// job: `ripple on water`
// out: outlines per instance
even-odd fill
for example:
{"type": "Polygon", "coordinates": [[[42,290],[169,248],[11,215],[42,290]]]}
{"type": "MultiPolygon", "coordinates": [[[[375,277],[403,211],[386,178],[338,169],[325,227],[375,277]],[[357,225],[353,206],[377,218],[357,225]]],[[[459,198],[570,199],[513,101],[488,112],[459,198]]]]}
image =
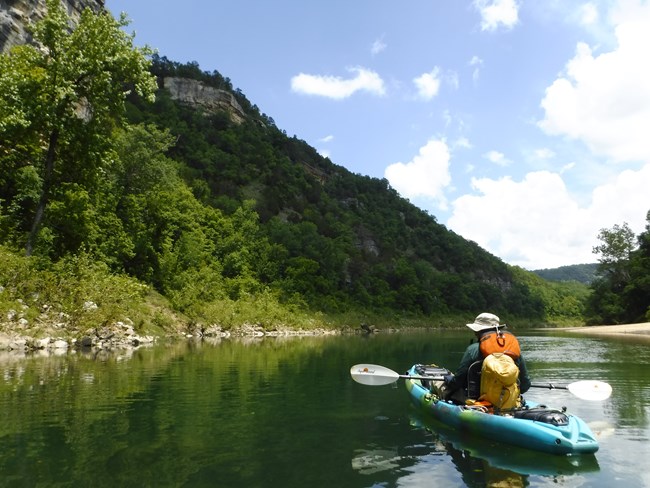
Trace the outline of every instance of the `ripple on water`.
{"type": "Polygon", "coordinates": [[[527,362],[550,363],[573,363],[585,361],[592,363],[609,363],[611,360],[611,352],[607,344],[596,339],[582,339],[578,340],[568,337],[546,337],[530,336],[520,338],[522,345],[523,352],[527,362]]]}

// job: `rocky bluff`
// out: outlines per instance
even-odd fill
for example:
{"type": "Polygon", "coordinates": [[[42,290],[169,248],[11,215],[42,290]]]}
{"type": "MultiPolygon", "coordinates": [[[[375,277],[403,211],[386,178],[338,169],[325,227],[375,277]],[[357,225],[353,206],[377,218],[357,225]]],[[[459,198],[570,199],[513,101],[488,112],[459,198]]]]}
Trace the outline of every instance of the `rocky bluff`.
{"type": "MultiPolygon", "coordinates": [[[[232,93],[207,86],[200,82],[188,79],[169,77],[161,80],[161,85],[170,92],[172,98],[204,112],[211,113],[219,111],[226,111],[234,123],[242,123],[246,115],[232,93]]],[[[8,51],[11,47],[30,42],[32,38],[27,27],[32,23],[36,22],[44,15],[46,8],[46,0],[0,0],[0,53],[8,51]]],[[[62,0],[72,21],[78,19],[82,11],[88,6],[96,12],[104,10],[105,0],[62,0]]]]}
{"type": "MultiPolygon", "coordinates": [[[[26,43],[31,41],[31,36],[27,28],[31,23],[41,19],[46,9],[46,0],[0,0],[0,52],[5,52],[14,46],[26,43]]],[[[104,0],[62,0],[65,6],[69,15],[73,20],[78,18],[83,10],[88,6],[95,11],[101,11],[104,7],[104,0]]]]}
{"type": "Polygon", "coordinates": [[[190,106],[205,113],[215,113],[221,111],[226,111],[234,123],[241,124],[246,118],[246,114],[237,101],[232,93],[219,89],[208,86],[199,81],[184,78],[172,77],[165,77],[162,81],[163,88],[167,89],[173,99],[190,106]]]}

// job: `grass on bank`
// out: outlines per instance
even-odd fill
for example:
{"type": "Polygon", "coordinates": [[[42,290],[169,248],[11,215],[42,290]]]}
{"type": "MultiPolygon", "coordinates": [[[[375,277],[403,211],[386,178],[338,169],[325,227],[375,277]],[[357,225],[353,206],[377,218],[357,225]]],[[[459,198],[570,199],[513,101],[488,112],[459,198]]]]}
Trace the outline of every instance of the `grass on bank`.
{"type": "MultiPolygon", "coordinates": [[[[75,337],[93,328],[109,327],[119,321],[133,324],[136,333],[163,336],[209,329],[216,326],[225,331],[252,325],[267,331],[286,329],[358,329],[363,323],[381,330],[420,328],[458,328],[474,317],[456,314],[437,318],[405,315],[394,312],[372,313],[362,310],[348,310],[334,314],[310,311],[305,305],[281,303],[273,292],[267,291],[253,295],[245,295],[237,300],[222,298],[207,302],[193,302],[179,310],[171,301],[148,286],[128,276],[111,273],[105,264],[93,260],[86,254],[72,256],[55,263],[34,257],[26,257],[0,245],[0,330],[30,336],[55,333],[60,336],[75,337]]],[[[531,327],[539,324],[510,323],[511,326],[531,327]]],[[[583,324],[562,322],[554,325],[570,326],[583,324]]]]}
{"type": "Polygon", "coordinates": [[[111,273],[105,264],[94,261],[86,254],[69,257],[55,263],[35,257],[26,257],[0,245],[0,330],[17,332],[24,335],[36,335],[54,331],[61,336],[75,336],[89,329],[109,326],[119,321],[132,323],[137,332],[143,334],[165,335],[183,332],[193,332],[198,328],[205,329],[215,325],[224,330],[231,330],[248,324],[271,330],[282,328],[308,329],[343,327],[347,320],[342,316],[333,322],[322,314],[312,312],[298,306],[281,304],[274,294],[267,291],[254,296],[246,295],[236,301],[224,298],[205,303],[191,303],[182,310],[175,310],[169,300],[146,285],[128,276],[111,273]]]}

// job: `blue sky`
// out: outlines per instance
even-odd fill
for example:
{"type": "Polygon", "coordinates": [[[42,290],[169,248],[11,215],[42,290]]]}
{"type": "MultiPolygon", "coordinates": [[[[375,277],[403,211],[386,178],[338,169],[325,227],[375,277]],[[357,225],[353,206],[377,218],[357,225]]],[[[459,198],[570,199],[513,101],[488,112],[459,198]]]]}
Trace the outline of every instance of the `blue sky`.
{"type": "Polygon", "coordinates": [[[388,179],[394,189],[454,231],[508,262],[530,270],[597,261],[592,251],[600,229],[628,223],[636,235],[644,230],[650,195],[650,2],[638,0],[410,0],[406,3],[384,0],[229,0],[173,0],[105,0],[112,13],[127,12],[138,45],[146,44],[175,62],[197,61],[204,71],[217,70],[289,135],[305,140],[333,162],[359,174],[388,179]]]}

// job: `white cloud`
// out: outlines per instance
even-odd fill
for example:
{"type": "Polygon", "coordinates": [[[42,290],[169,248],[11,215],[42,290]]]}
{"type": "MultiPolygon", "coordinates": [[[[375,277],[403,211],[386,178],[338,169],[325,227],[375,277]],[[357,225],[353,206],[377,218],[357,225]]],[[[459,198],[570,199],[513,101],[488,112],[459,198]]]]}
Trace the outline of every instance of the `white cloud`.
{"type": "Polygon", "coordinates": [[[371,54],[374,56],[380,53],[385,50],[387,46],[382,37],[374,41],[371,47],[371,54]]]}
{"type": "Polygon", "coordinates": [[[599,15],[597,6],[593,3],[589,2],[582,5],[580,9],[580,13],[581,15],[580,20],[581,24],[586,25],[593,25],[598,21],[599,15]]]}
{"type": "Polygon", "coordinates": [[[434,98],[439,92],[441,82],[439,75],[439,68],[435,67],[431,72],[422,74],[422,75],[414,79],[413,81],[417,88],[419,97],[428,101],[434,98]]]}
{"type": "Polygon", "coordinates": [[[321,96],[334,99],[342,99],[347,98],[359,91],[366,91],[377,96],[381,96],[385,95],[385,87],[382,78],[376,73],[370,70],[360,67],[355,67],[348,70],[356,75],[352,78],[347,79],[331,76],[311,75],[302,73],[296,76],[291,79],[291,88],[294,92],[303,94],[321,96]]]}
{"type": "Polygon", "coordinates": [[[472,145],[470,141],[465,137],[461,136],[455,141],[452,147],[455,149],[456,148],[460,148],[471,149],[472,145]]]}
{"type": "Polygon", "coordinates": [[[579,43],[574,58],[567,63],[566,73],[558,78],[547,89],[541,104],[545,114],[539,125],[546,133],[582,140],[595,154],[608,157],[618,161],[650,161],[650,139],[647,135],[647,129],[650,125],[650,66],[647,61],[650,54],[650,3],[623,2],[624,7],[616,12],[612,18],[616,26],[615,32],[618,43],[616,50],[596,55],[586,43],[579,43]]]}
{"type": "Polygon", "coordinates": [[[501,26],[508,29],[514,27],[518,21],[518,11],[519,7],[515,0],[474,0],[473,4],[480,13],[482,18],[481,23],[481,29],[484,31],[495,31],[501,26]]]}
{"type": "MultiPolygon", "coordinates": [[[[331,151],[330,149],[320,148],[321,149],[317,149],[318,153],[322,156],[326,158],[330,158],[331,156],[331,151]]],[[[318,140],[319,143],[324,143],[326,144],[334,140],[334,136],[332,135],[328,135],[318,140]]]]}
{"type": "Polygon", "coordinates": [[[507,166],[513,162],[506,158],[504,154],[500,152],[495,150],[490,150],[482,156],[487,159],[491,162],[497,165],[502,166],[507,166]]]}
{"type": "MultiPolygon", "coordinates": [[[[474,193],[462,196],[452,203],[452,214],[447,223],[450,228],[508,262],[530,269],[545,268],[596,261],[598,257],[592,253],[600,229],[627,222],[636,235],[644,231],[646,213],[650,208],[650,141],[646,131],[650,124],[650,70],[647,60],[650,53],[650,3],[637,0],[623,0],[610,19],[614,22],[617,47],[607,52],[597,52],[585,43],[578,43],[574,57],[567,63],[565,72],[548,87],[541,103],[545,116],[538,124],[548,134],[583,141],[596,156],[603,156],[606,162],[597,166],[598,158],[566,163],[558,172],[538,171],[527,174],[519,182],[511,178],[471,180],[474,193]],[[562,177],[570,171],[572,179],[579,178],[582,182],[596,174],[601,180],[587,197],[570,192],[562,177]],[[634,169],[626,169],[613,177],[612,161],[621,165],[626,161],[635,163],[634,169]],[[602,179],[605,174],[610,174],[609,180],[602,179]]],[[[531,153],[539,162],[559,157],[544,147],[531,153]]],[[[597,21],[596,12],[583,6],[583,21],[597,21]]],[[[493,161],[500,160],[500,153],[495,151],[486,155],[493,161]]]]}
{"type": "Polygon", "coordinates": [[[628,223],[633,231],[638,234],[644,231],[646,214],[650,207],[650,162],[637,171],[627,169],[610,182],[594,189],[590,211],[593,215],[594,220],[598,219],[603,223],[600,227],[610,227],[616,224],[628,223]]]}
{"type": "Polygon", "coordinates": [[[386,178],[399,193],[406,198],[422,198],[433,200],[442,208],[446,208],[446,200],[444,194],[444,190],[451,182],[449,167],[450,155],[449,149],[445,141],[433,139],[420,148],[419,153],[408,163],[398,162],[387,167],[384,174],[386,178]]]}
{"type": "Polygon", "coordinates": [[[563,174],[573,169],[576,165],[576,163],[574,162],[570,162],[563,166],[560,170],[560,174],[563,174]]]}
{"type": "Polygon", "coordinates": [[[594,262],[598,259],[592,252],[593,246],[597,244],[597,235],[600,229],[627,222],[637,235],[644,230],[646,212],[650,207],[650,163],[638,171],[625,171],[611,182],[594,189],[590,204],[581,207],[568,190],[560,175],[545,171],[533,172],[526,175],[522,181],[517,182],[506,176],[498,180],[488,179],[472,179],[472,185],[477,194],[462,196],[452,203],[453,212],[447,224],[451,229],[478,244],[507,262],[529,269],[551,268],[566,265],[594,262]]]}
{"type": "Polygon", "coordinates": [[[474,68],[473,72],[472,73],[472,78],[475,84],[478,80],[480,75],[480,69],[483,64],[483,60],[477,56],[473,56],[469,63],[470,66],[474,68]]]}
{"type": "Polygon", "coordinates": [[[551,159],[555,157],[555,152],[548,148],[539,148],[534,151],[535,158],[539,159],[540,160],[547,160],[551,159]]]}
{"type": "Polygon", "coordinates": [[[533,269],[595,261],[589,255],[585,255],[582,237],[586,234],[585,219],[579,218],[582,212],[569,196],[564,183],[559,176],[548,172],[529,173],[522,182],[515,182],[507,176],[499,180],[483,179],[472,179],[472,186],[480,195],[465,195],[452,203],[453,214],[448,223],[450,228],[510,263],[533,269]],[[552,216],[571,215],[576,226],[567,225],[552,216]],[[566,262],[568,252],[576,261],[566,262]]]}

